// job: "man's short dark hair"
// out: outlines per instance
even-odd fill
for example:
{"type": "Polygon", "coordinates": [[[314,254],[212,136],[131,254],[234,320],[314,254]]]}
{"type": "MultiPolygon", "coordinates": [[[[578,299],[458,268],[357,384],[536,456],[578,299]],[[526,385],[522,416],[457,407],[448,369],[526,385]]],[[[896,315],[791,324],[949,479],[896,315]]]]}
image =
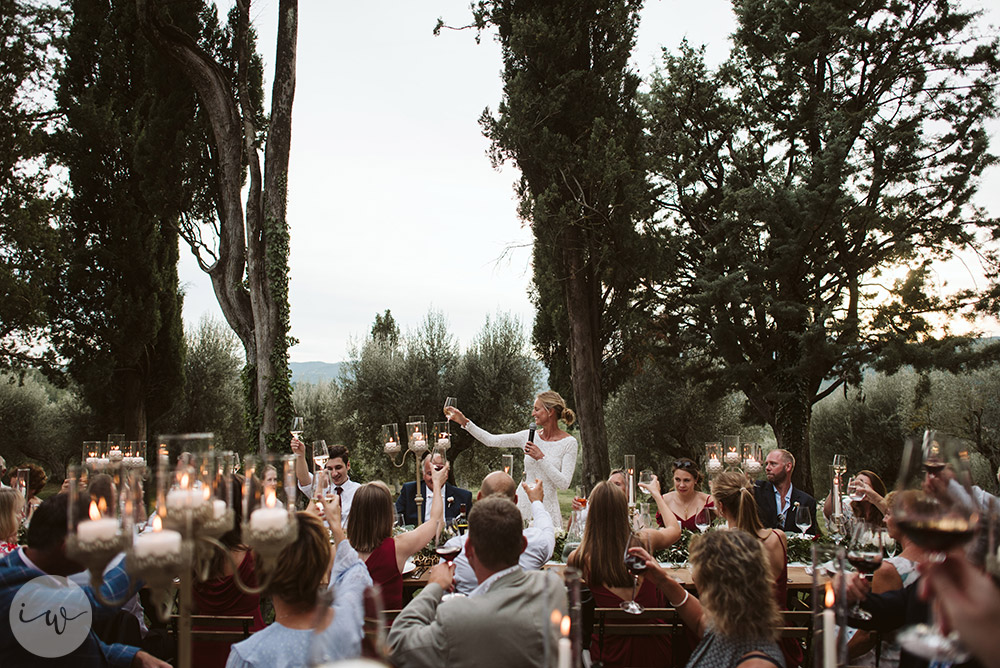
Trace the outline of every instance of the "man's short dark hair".
{"type": "Polygon", "coordinates": [[[523,526],[521,514],[516,505],[509,499],[498,496],[491,496],[475,503],[469,514],[469,540],[472,544],[477,559],[485,567],[495,572],[517,564],[522,550],[523,526]]]}
{"type": "Polygon", "coordinates": [[[343,445],[335,445],[330,447],[328,451],[329,455],[329,461],[337,458],[341,458],[346,467],[349,463],[349,449],[343,445]]]}
{"type": "MultiPolygon", "coordinates": [[[[41,503],[33,513],[26,535],[27,546],[40,551],[44,551],[56,548],[62,544],[66,537],[68,529],[68,517],[69,495],[65,493],[61,493],[52,496],[41,503]]],[[[73,510],[74,528],[86,515],[90,500],[88,494],[79,494],[73,510]]]]}

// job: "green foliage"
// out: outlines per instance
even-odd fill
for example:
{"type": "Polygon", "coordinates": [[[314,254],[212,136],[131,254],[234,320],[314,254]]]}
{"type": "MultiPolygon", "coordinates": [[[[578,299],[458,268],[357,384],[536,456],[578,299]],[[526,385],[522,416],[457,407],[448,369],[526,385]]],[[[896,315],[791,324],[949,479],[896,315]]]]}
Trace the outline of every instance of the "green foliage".
{"type": "Polygon", "coordinates": [[[0,371],[0,453],[11,467],[28,460],[37,462],[55,479],[64,478],[66,467],[72,460],[79,461],[82,440],[105,437],[95,430],[89,412],[73,390],[53,386],[38,370],[29,370],[22,376],[0,371]]]}
{"type": "Polygon", "coordinates": [[[243,363],[239,341],[224,323],[204,317],[195,329],[185,335],[184,382],[183,397],[160,425],[160,433],[187,433],[210,432],[215,434],[215,448],[222,450],[232,450],[243,453],[248,452],[243,412],[241,371],[243,363]]]}
{"type": "MultiPolygon", "coordinates": [[[[183,335],[178,277],[178,223],[195,196],[188,178],[203,158],[189,138],[203,133],[196,119],[195,92],[174,65],[164,60],[141,36],[134,2],[73,1],[73,23],[66,41],[66,66],[59,79],[58,103],[66,116],[66,126],[54,136],[53,151],[67,170],[71,194],[65,216],[59,221],[63,261],[53,299],[54,343],[106,431],[122,431],[130,438],[144,438],[148,427],[168,411],[182,386],[183,335]]],[[[203,4],[190,2],[172,7],[175,22],[199,33],[203,4]]]]}
{"type": "Polygon", "coordinates": [[[42,346],[46,327],[47,285],[55,276],[56,245],[51,220],[56,203],[56,195],[45,192],[51,175],[45,156],[45,136],[53,121],[51,102],[58,56],[55,46],[66,27],[66,12],[59,4],[42,0],[6,0],[0,4],[0,116],[0,292],[4,297],[0,302],[0,369],[54,361],[42,346]]]}
{"type": "Polygon", "coordinates": [[[707,352],[723,367],[725,381],[742,390],[759,416],[773,427],[779,444],[800,456],[797,484],[809,484],[808,434],[812,404],[843,383],[860,383],[862,369],[888,349],[906,346],[934,335],[927,314],[969,312],[973,294],[937,295],[928,279],[928,263],[976,245],[976,229],[995,234],[997,223],[969,204],[983,169],[992,163],[985,122],[997,114],[998,41],[977,35],[974,16],[954,9],[950,3],[877,1],[858,6],[827,0],[791,3],[775,0],[737,0],[734,5],[739,24],[729,60],[714,72],[705,66],[703,53],[684,44],[676,54],[665,54],[663,71],[653,80],[645,105],[661,215],[659,230],[665,259],[656,282],[664,316],[656,321],[663,335],[682,347],[707,352]],[[882,273],[901,263],[913,268],[907,279],[887,286],[882,273]]]}

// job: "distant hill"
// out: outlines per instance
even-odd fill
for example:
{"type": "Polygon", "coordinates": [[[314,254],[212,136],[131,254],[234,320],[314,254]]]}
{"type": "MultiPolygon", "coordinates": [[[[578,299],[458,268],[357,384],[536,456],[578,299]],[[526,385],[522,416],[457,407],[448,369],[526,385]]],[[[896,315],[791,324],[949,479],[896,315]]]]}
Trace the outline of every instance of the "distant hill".
{"type": "Polygon", "coordinates": [[[292,374],[292,383],[300,382],[316,384],[321,383],[326,383],[332,380],[339,378],[341,366],[344,362],[330,363],[318,361],[310,361],[298,363],[294,362],[288,363],[292,374]]]}

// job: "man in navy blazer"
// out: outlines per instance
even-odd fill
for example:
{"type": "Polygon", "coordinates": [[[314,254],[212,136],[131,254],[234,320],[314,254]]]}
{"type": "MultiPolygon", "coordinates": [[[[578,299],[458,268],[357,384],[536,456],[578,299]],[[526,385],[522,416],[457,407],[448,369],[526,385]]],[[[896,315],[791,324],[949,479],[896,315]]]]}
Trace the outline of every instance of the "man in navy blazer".
{"type": "Polygon", "coordinates": [[[818,525],[816,519],[816,500],[807,493],[792,486],[791,475],[795,465],[795,458],[789,451],[782,449],[774,449],[767,455],[765,463],[766,481],[755,481],[754,493],[760,518],[765,527],[796,533],[800,531],[795,522],[795,504],[808,508],[812,522],[806,533],[818,535],[818,525]]]}
{"type": "MultiPolygon", "coordinates": [[[[461,506],[465,504],[467,513],[471,510],[472,502],[472,495],[469,491],[447,483],[444,488],[445,502],[445,519],[449,520],[458,516],[461,512],[461,506]]],[[[416,482],[408,482],[403,485],[396,501],[396,512],[404,515],[404,522],[408,525],[417,525],[416,482]]],[[[423,498],[422,512],[426,521],[431,503],[431,465],[443,465],[444,462],[440,454],[428,454],[423,461],[423,488],[421,494],[423,498]]]]}

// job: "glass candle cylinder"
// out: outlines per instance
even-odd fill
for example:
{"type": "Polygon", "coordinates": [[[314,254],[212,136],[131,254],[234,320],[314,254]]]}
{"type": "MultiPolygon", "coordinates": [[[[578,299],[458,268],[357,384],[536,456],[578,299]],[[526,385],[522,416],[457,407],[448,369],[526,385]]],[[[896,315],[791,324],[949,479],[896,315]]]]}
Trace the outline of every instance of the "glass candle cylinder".
{"type": "Polygon", "coordinates": [[[501,456],[501,467],[503,472],[513,477],[513,454],[505,454],[501,456]]]}
{"type": "Polygon", "coordinates": [[[408,445],[409,449],[419,456],[428,450],[428,438],[426,424],[422,421],[406,422],[406,429],[408,445]]]}
{"type": "Polygon", "coordinates": [[[724,467],[722,463],[721,444],[717,442],[709,442],[705,444],[706,453],[705,456],[705,468],[708,475],[713,476],[722,471],[724,467]]]}
{"type": "Polygon", "coordinates": [[[628,504],[631,509],[635,504],[635,488],[636,468],[634,455],[624,455],[624,469],[626,477],[628,504]]]}
{"type": "Polygon", "coordinates": [[[392,424],[386,424],[382,425],[382,439],[384,446],[384,452],[390,455],[394,455],[400,451],[400,445],[398,425],[394,423],[392,424]]]}
{"type": "Polygon", "coordinates": [[[842,547],[814,543],[812,547],[812,557],[813,579],[812,584],[813,646],[814,658],[813,665],[822,668],[837,668],[847,665],[847,649],[848,623],[847,619],[845,553],[842,547]]]}
{"type": "Polygon", "coordinates": [[[245,458],[244,467],[246,475],[243,488],[243,540],[266,559],[276,558],[284,547],[295,539],[297,532],[297,523],[295,517],[295,498],[297,489],[294,468],[295,456],[269,454],[263,456],[249,455],[245,458]]]}

